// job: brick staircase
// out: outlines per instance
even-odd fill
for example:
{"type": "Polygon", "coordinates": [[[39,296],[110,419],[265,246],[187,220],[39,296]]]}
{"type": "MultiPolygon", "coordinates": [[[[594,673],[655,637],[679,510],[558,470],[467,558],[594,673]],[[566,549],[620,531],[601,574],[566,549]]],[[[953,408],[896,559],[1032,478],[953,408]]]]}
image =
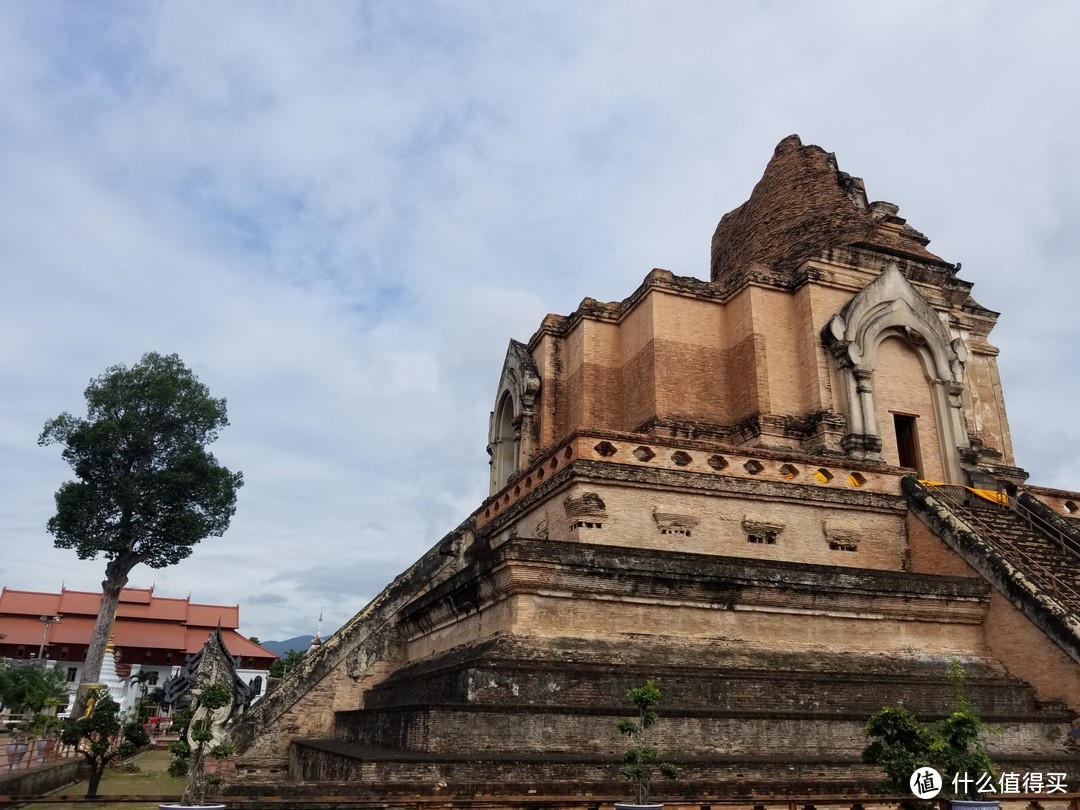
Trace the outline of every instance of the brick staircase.
{"type": "Polygon", "coordinates": [[[1035,512],[1014,501],[1007,505],[992,503],[958,486],[935,486],[932,491],[944,498],[955,513],[975,529],[983,539],[990,543],[1013,564],[1069,610],[1080,616],[1080,543],[1035,512]]]}

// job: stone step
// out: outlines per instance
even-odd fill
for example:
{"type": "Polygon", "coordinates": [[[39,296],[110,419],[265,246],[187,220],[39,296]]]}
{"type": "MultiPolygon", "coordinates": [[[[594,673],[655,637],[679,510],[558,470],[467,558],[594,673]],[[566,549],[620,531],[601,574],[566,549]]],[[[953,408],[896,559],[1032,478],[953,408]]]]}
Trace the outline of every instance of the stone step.
{"type": "Polygon", "coordinates": [[[1080,559],[1060,547],[1053,539],[1032,528],[1025,519],[1009,509],[974,507],[959,507],[954,504],[952,508],[979,531],[1000,544],[1012,563],[1038,581],[1046,583],[1046,589],[1075,611],[1080,612],[1080,596],[1053,587],[1053,582],[1070,581],[1075,584],[1080,584],[1080,559]]]}
{"type": "MultiPolygon", "coordinates": [[[[490,705],[523,704],[533,706],[567,705],[620,707],[629,688],[653,678],[664,694],[665,705],[717,711],[753,711],[764,707],[786,712],[845,711],[869,715],[885,704],[903,704],[926,715],[941,715],[951,710],[955,701],[952,685],[941,676],[942,663],[910,672],[885,673],[855,669],[829,672],[712,668],[614,668],[609,664],[581,665],[550,661],[527,666],[510,662],[480,663],[399,677],[367,693],[364,705],[371,710],[435,703],[490,705]]],[[[1028,685],[1007,677],[968,677],[966,693],[974,708],[987,717],[1036,714],[1060,709],[1040,705],[1028,685]]]]}
{"type": "MultiPolygon", "coordinates": [[[[456,754],[436,755],[323,740],[298,740],[293,743],[294,778],[299,784],[276,786],[280,798],[302,797],[306,782],[324,794],[395,796],[413,792],[430,795],[433,786],[443,796],[495,795],[568,795],[619,796],[626,792],[626,782],[617,776],[617,758],[572,753],[563,755],[479,754],[462,750],[456,754]]],[[[863,765],[857,756],[828,755],[813,757],[721,753],[706,757],[686,757],[675,760],[681,774],[676,781],[658,780],[653,787],[654,796],[665,799],[773,795],[863,795],[876,792],[884,777],[879,767],[863,765]]],[[[1080,785],[1080,768],[1074,755],[997,757],[998,772],[1025,773],[1064,773],[1067,786],[1080,785]]]]}
{"type": "MultiPolygon", "coordinates": [[[[623,741],[615,730],[616,721],[626,710],[575,706],[519,707],[464,705],[442,705],[337,713],[334,738],[361,745],[433,753],[466,750],[477,754],[518,753],[544,754],[589,751],[612,756],[622,749],[623,741]]],[[[857,757],[866,744],[864,729],[868,714],[836,711],[787,713],[767,710],[752,712],[693,711],[680,708],[663,713],[663,722],[655,727],[654,744],[683,758],[723,754],[817,757],[826,756],[857,757]]],[[[1000,732],[987,740],[989,750],[1007,755],[1059,755],[1070,750],[1070,714],[1037,718],[1022,716],[992,718],[992,725],[1000,732]]]]}

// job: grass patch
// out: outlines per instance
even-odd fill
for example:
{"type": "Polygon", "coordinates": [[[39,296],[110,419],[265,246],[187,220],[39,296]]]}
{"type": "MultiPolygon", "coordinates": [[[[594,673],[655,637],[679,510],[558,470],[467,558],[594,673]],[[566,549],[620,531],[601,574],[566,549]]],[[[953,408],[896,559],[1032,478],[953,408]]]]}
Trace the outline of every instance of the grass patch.
{"type": "MultiPolygon", "coordinates": [[[[136,770],[109,768],[105,773],[99,786],[99,795],[143,795],[172,797],[172,801],[178,801],[184,789],[184,779],[168,776],[167,769],[171,758],[167,746],[161,746],[138,756],[133,761],[136,770]]],[[[106,800],[101,802],[81,803],[75,806],[89,810],[157,810],[157,803],[110,803],[106,800]]],[[[59,791],[54,795],[65,796],[85,796],[87,783],[83,781],[59,791]]],[[[65,805],[54,803],[35,803],[26,807],[30,810],[55,810],[65,805]]]]}

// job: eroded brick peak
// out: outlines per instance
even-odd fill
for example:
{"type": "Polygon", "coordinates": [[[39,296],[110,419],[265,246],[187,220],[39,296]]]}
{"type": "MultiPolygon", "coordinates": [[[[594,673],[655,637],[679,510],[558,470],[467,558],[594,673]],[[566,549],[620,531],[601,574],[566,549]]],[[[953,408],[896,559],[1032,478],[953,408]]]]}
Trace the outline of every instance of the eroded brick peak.
{"type": "Polygon", "coordinates": [[[729,285],[748,273],[752,265],[761,265],[774,273],[794,273],[803,262],[838,247],[864,247],[938,265],[948,264],[925,248],[929,240],[897,216],[898,206],[884,202],[867,203],[863,180],[840,171],[834,155],[815,145],[804,145],[797,134],[782,140],[747,202],[722,217],[712,240],[711,280],[729,285]]]}

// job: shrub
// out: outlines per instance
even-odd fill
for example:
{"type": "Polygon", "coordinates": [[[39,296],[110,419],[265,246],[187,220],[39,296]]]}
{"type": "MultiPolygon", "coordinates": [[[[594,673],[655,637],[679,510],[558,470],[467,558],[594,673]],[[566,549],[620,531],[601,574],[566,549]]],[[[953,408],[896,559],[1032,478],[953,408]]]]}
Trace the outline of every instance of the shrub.
{"type": "Polygon", "coordinates": [[[964,687],[964,670],[958,661],[952,660],[948,670],[948,676],[954,692],[955,707],[947,717],[931,725],[921,722],[903,706],[886,706],[873,715],[865,725],[869,743],[861,755],[864,763],[882,765],[888,780],[882,787],[887,793],[902,794],[909,792],[909,778],[919,768],[932,767],[943,776],[943,795],[954,798],[978,798],[977,779],[983,774],[996,775],[996,770],[980,738],[984,725],[967,700],[964,687]],[[967,774],[974,781],[966,782],[953,781],[960,774],[967,774]]]}
{"type": "Polygon", "coordinates": [[[657,772],[670,779],[676,778],[678,774],[676,766],[668,762],[662,762],[658,751],[649,744],[650,729],[660,720],[655,708],[660,704],[661,692],[651,679],[642,686],[630,689],[626,695],[627,699],[638,711],[637,719],[623,717],[615,724],[618,731],[630,739],[632,745],[622,758],[620,772],[635,786],[637,803],[643,805],[648,803],[648,794],[657,772]]]}

